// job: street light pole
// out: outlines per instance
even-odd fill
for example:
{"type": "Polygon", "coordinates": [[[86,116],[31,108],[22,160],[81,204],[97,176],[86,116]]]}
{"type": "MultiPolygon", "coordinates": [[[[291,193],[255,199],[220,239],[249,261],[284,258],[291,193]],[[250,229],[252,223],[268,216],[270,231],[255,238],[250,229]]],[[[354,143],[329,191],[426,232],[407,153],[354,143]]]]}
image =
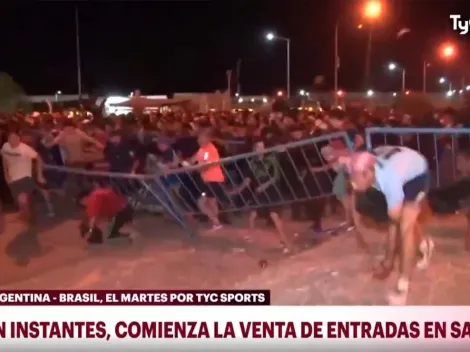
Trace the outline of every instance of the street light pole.
{"type": "Polygon", "coordinates": [[[77,75],[78,97],[79,101],[81,101],[82,97],[82,83],[81,64],[80,41],[80,35],[79,37],[80,32],[79,25],[79,15],[78,8],[75,8],[75,19],[76,51],[76,55],[77,75]]]}
{"type": "Polygon", "coordinates": [[[241,92],[240,75],[241,77],[241,63],[242,61],[240,57],[237,61],[236,72],[236,78],[237,82],[236,90],[237,96],[240,96],[241,92]]]}
{"type": "Polygon", "coordinates": [[[287,98],[289,99],[291,95],[290,76],[290,39],[286,38],[283,39],[286,40],[287,45],[286,52],[286,62],[287,60],[286,75],[287,93],[287,98]]]}
{"type": "Polygon", "coordinates": [[[422,85],[423,83],[422,90],[423,94],[426,94],[427,90],[427,71],[428,63],[425,61],[423,61],[423,66],[422,71],[423,69],[422,76],[422,80],[423,78],[422,85]]]}
{"type": "Polygon", "coordinates": [[[338,96],[337,94],[338,90],[339,68],[339,49],[338,45],[339,39],[339,32],[338,23],[337,21],[335,26],[334,41],[334,101],[335,107],[338,106],[338,96]]]}
{"type": "Polygon", "coordinates": [[[372,23],[369,28],[368,38],[367,45],[366,53],[365,66],[365,88],[368,88],[370,85],[370,69],[371,61],[372,41],[372,23]]]}
{"type": "Polygon", "coordinates": [[[372,38],[373,32],[373,26],[375,21],[381,16],[382,12],[382,4],[380,0],[370,0],[365,4],[364,11],[364,16],[369,22],[369,29],[367,47],[366,51],[365,70],[365,84],[370,86],[371,66],[372,38]]]}
{"type": "Polygon", "coordinates": [[[395,63],[391,63],[388,65],[388,69],[391,71],[393,71],[397,69],[401,69],[401,86],[402,92],[405,92],[406,88],[406,70],[404,66],[400,67],[396,64],[395,63]]]}
{"type": "Polygon", "coordinates": [[[402,92],[405,92],[406,88],[406,69],[403,68],[402,73],[402,92]]]}
{"type": "Polygon", "coordinates": [[[281,40],[286,42],[286,88],[287,98],[290,98],[291,93],[290,78],[290,39],[285,37],[277,36],[275,34],[271,33],[267,33],[266,38],[266,39],[270,41],[275,40],[281,40]]]}

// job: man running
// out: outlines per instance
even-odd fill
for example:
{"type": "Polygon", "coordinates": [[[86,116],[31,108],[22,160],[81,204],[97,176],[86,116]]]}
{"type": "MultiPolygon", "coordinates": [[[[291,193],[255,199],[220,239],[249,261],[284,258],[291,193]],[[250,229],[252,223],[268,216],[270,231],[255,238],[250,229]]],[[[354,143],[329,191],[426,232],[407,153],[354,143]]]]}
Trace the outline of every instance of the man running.
{"type": "Polygon", "coordinates": [[[8,139],[1,149],[1,153],[3,160],[3,170],[5,179],[10,189],[11,193],[19,208],[20,214],[23,219],[28,222],[32,221],[31,206],[31,195],[35,190],[39,190],[43,195],[47,205],[49,214],[53,216],[53,211],[48,193],[44,187],[41,188],[37,186],[44,186],[46,183],[43,172],[43,164],[42,160],[36,151],[31,147],[21,141],[19,128],[12,128],[8,134],[8,139]],[[33,161],[36,161],[35,180],[33,177],[33,161]]]}
{"type": "Polygon", "coordinates": [[[201,212],[208,217],[212,224],[212,230],[215,231],[222,228],[219,218],[219,206],[218,202],[227,198],[224,188],[225,176],[221,165],[217,163],[220,159],[220,154],[215,146],[211,141],[209,130],[203,130],[198,137],[199,149],[194,156],[182,164],[186,167],[196,163],[201,166],[200,173],[203,183],[201,186],[202,192],[197,201],[198,207],[201,212]]]}
{"type": "Polygon", "coordinates": [[[418,152],[412,149],[399,146],[395,147],[389,146],[375,148],[372,152],[359,152],[354,154],[350,160],[351,182],[356,197],[360,197],[371,188],[378,190],[384,195],[389,219],[388,239],[385,257],[374,276],[381,279],[388,277],[393,269],[395,257],[399,254],[399,277],[397,283],[396,290],[390,294],[388,298],[391,305],[402,305],[406,304],[409,287],[409,281],[415,256],[415,236],[420,236],[419,251],[422,257],[416,265],[420,268],[425,268],[429,261],[434,245],[432,241],[423,237],[417,220],[422,208],[424,198],[428,191],[429,185],[429,172],[427,160],[418,152]]]}

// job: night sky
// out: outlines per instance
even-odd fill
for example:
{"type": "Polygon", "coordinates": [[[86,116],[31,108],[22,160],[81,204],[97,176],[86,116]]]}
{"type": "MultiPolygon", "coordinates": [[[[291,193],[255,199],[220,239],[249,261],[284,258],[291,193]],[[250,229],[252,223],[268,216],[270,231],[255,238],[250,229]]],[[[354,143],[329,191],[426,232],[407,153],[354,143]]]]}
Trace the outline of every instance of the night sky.
{"type": "MultiPolygon", "coordinates": [[[[79,7],[80,43],[84,92],[107,94],[127,94],[138,87],[145,94],[166,94],[172,92],[200,92],[226,88],[226,69],[233,69],[235,75],[237,60],[241,59],[241,85],[243,94],[270,94],[276,89],[285,87],[285,69],[286,47],[284,42],[266,42],[264,36],[269,29],[291,40],[291,62],[292,90],[312,89],[313,78],[318,75],[326,76],[325,90],[332,88],[334,23],[340,21],[340,87],[349,91],[362,89],[367,32],[356,28],[361,21],[361,0],[294,0],[182,1],[66,2],[40,2],[21,5],[0,5],[0,27],[3,34],[0,56],[0,70],[8,73],[30,94],[53,94],[57,90],[72,94],[77,93],[77,80],[74,6],[79,7]]],[[[375,25],[372,60],[373,88],[377,90],[397,90],[400,86],[400,76],[386,71],[386,64],[392,60],[405,65],[408,78],[408,89],[421,89],[422,61],[426,58],[434,63],[429,72],[430,89],[437,90],[436,78],[443,75],[452,76],[455,80],[462,75],[463,60],[470,62],[469,34],[465,38],[452,32],[449,14],[461,14],[466,20],[470,19],[470,0],[387,0],[385,4],[385,16],[375,25]],[[445,66],[438,57],[436,48],[443,40],[452,40],[459,44],[459,60],[445,66]],[[396,32],[405,26],[412,31],[400,40],[396,40],[396,32]]]]}

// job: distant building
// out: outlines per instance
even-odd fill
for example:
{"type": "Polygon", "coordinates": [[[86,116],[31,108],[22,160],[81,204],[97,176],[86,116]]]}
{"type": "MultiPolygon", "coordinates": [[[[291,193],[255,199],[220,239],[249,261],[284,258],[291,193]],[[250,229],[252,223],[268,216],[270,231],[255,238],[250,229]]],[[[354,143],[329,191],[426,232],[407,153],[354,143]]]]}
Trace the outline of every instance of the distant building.
{"type": "MultiPolygon", "coordinates": [[[[37,103],[49,101],[50,102],[61,102],[78,101],[80,96],[76,95],[60,94],[56,94],[54,95],[41,95],[25,96],[24,100],[33,103],[37,103]]],[[[87,94],[82,94],[82,99],[87,100],[85,99],[89,99],[89,95],[87,94]]]]}

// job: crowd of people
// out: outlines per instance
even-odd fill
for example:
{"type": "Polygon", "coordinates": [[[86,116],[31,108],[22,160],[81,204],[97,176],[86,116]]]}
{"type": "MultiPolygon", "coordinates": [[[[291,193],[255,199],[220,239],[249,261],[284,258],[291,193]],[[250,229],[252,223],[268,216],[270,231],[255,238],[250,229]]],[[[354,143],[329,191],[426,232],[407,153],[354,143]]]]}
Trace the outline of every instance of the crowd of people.
{"type": "MultiPolygon", "coordinates": [[[[437,173],[440,185],[455,182],[455,169],[464,170],[470,163],[467,155],[457,168],[445,163],[455,161],[457,145],[462,151],[470,146],[468,135],[458,137],[446,135],[392,134],[374,135],[372,145],[384,147],[365,152],[364,129],[371,126],[396,127],[463,127],[468,122],[453,111],[446,111],[418,118],[392,112],[386,118],[361,110],[337,110],[308,112],[296,109],[265,114],[248,111],[231,112],[144,114],[91,119],[86,118],[70,119],[62,114],[27,116],[19,114],[3,119],[1,152],[3,173],[2,204],[16,203],[23,219],[32,221],[31,195],[35,192],[42,196],[49,216],[55,216],[51,192],[64,190],[71,175],[66,170],[80,170],[91,175],[107,175],[131,183],[143,177],[130,175],[147,175],[149,180],[156,180],[150,189],[154,202],[160,202],[169,213],[182,213],[210,223],[212,231],[217,231],[230,221],[226,214],[248,210],[248,226],[253,229],[257,217],[263,217],[276,229],[282,250],[288,252],[293,248],[291,238],[284,228],[283,208],[290,207],[292,220],[311,221],[313,232],[320,232],[327,203],[342,205],[345,229],[352,229],[360,223],[359,213],[377,219],[386,219],[395,225],[394,236],[389,238],[385,260],[375,274],[379,278],[387,277],[392,270],[397,248],[402,248],[400,276],[392,301],[406,301],[415,232],[422,198],[428,191],[431,177],[437,173]],[[401,238],[401,246],[396,245],[397,238],[401,238]]],[[[76,178],[77,202],[87,208],[80,231],[89,243],[102,243],[105,238],[139,238],[132,224],[134,209],[129,192],[123,191],[118,183],[106,184],[94,178],[91,185],[80,184],[76,178]],[[109,224],[105,234],[103,223],[109,224]]],[[[421,235],[419,266],[427,266],[434,243],[421,235]]],[[[459,193],[467,194],[467,184],[457,186],[459,193]]],[[[438,195],[438,203],[444,198],[438,195]]]]}
{"type": "MultiPolygon", "coordinates": [[[[362,133],[367,126],[449,126],[457,124],[456,115],[451,110],[417,119],[391,111],[387,117],[360,109],[340,110],[323,110],[319,108],[314,111],[293,109],[263,114],[251,111],[192,113],[174,112],[102,117],[94,119],[87,114],[72,119],[62,113],[2,116],[2,152],[4,173],[2,199],[4,207],[14,203],[21,207],[27,200],[26,195],[37,189],[42,194],[50,217],[54,214],[50,193],[55,189],[63,190],[66,175],[43,170],[45,164],[124,174],[143,174],[162,175],[168,202],[173,201],[185,213],[203,213],[197,219],[209,221],[215,231],[231,220],[227,219],[227,208],[250,210],[249,225],[253,227],[258,216],[265,218],[276,230],[285,248],[289,248],[290,241],[283,228],[282,211],[286,203],[290,203],[293,220],[312,221],[312,231],[322,232],[322,220],[327,204],[347,215],[347,204],[344,200],[346,181],[337,160],[331,151],[346,149],[345,140],[337,138],[268,153],[273,147],[345,130],[358,149],[364,144],[362,133]],[[219,159],[254,152],[258,156],[235,159],[229,163],[218,163],[219,159]],[[343,205],[343,210],[325,196],[333,191],[343,205]],[[212,165],[187,173],[183,168],[204,163],[212,165]],[[28,177],[32,160],[37,160],[34,176],[28,177]],[[175,169],[184,171],[175,174],[175,169]]],[[[435,152],[433,141],[422,139],[397,141],[397,136],[382,137],[382,141],[374,141],[375,145],[405,143],[418,148],[432,162],[435,152]]],[[[346,215],[346,222],[351,222],[350,217],[346,215]]]]}

